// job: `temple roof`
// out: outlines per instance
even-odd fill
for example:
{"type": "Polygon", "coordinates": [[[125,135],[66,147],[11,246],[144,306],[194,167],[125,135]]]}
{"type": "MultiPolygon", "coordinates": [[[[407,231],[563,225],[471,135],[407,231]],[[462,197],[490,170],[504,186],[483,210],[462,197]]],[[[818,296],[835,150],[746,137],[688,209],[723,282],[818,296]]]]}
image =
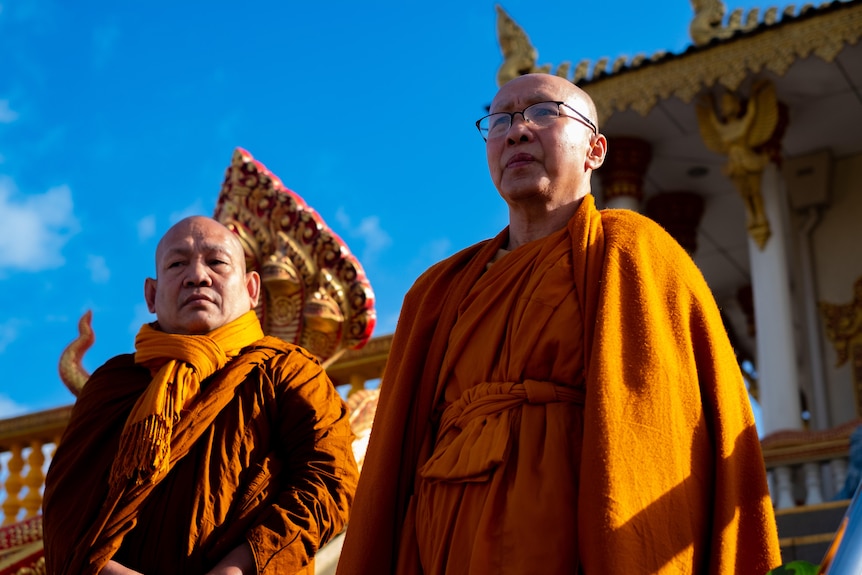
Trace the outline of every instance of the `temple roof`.
{"type": "Polygon", "coordinates": [[[599,105],[600,119],[629,108],[645,115],[659,100],[674,96],[687,103],[703,89],[718,84],[735,91],[748,76],[768,71],[782,77],[794,62],[813,54],[830,63],[841,50],[857,43],[862,32],[862,0],[837,0],[815,7],[809,3],[797,9],[793,4],[780,11],[777,7],[768,8],[761,16],[759,9],[744,10],[736,9],[724,20],[724,4],[717,0],[692,0],[696,11],[690,26],[693,44],[681,53],[657,52],[652,55],[621,56],[613,60],[602,58],[594,62],[583,60],[573,69],[568,61],[558,65],[538,64],[538,52],[531,44],[525,31],[498,5],[497,30],[504,61],[498,72],[498,85],[523,73],[543,71],[566,77],[589,92],[599,105]]]}

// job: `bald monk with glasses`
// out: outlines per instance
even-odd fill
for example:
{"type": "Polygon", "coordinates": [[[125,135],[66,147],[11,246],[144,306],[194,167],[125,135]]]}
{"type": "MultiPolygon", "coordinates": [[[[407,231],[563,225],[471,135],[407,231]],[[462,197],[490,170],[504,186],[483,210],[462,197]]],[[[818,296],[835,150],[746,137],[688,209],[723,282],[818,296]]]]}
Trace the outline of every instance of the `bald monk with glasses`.
{"type": "Polygon", "coordinates": [[[608,154],[608,141],[599,131],[595,106],[589,96],[564,78],[533,73],[505,83],[492,101],[489,115],[476,122],[485,144],[490,177],[509,210],[509,225],[495,237],[465,249],[425,271],[406,295],[381,384],[380,401],[337,575],[622,574],[761,574],[780,564],[779,547],[757,432],[743,380],[712,294],[689,255],[656,223],[630,210],[596,210],[589,179],[608,154]]]}

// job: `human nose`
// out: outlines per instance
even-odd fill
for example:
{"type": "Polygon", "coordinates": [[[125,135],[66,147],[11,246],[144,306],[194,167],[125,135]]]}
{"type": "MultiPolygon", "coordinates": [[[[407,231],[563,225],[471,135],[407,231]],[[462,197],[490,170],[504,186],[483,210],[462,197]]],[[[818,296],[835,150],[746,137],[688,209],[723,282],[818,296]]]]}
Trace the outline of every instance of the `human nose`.
{"type": "Polygon", "coordinates": [[[209,273],[209,267],[202,261],[194,261],[187,266],[186,271],[185,286],[190,287],[209,286],[212,282],[209,273]]]}
{"type": "Polygon", "coordinates": [[[508,144],[514,144],[518,142],[524,142],[529,140],[532,136],[532,131],[530,128],[530,121],[525,116],[523,112],[515,112],[512,116],[511,123],[506,134],[508,144]],[[520,116],[520,120],[516,121],[516,116],[520,116]]]}

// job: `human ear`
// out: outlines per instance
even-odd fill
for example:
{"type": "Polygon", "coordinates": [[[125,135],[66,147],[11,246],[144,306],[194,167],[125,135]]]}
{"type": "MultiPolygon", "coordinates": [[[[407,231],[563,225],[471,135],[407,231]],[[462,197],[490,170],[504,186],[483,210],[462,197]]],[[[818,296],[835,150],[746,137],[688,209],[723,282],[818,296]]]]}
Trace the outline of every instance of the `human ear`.
{"type": "Polygon", "coordinates": [[[150,313],[156,313],[155,308],[155,304],[157,285],[157,279],[147,278],[146,277],[144,287],[144,293],[146,302],[150,313]]]}
{"type": "Polygon", "coordinates": [[[259,274],[256,271],[246,272],[246,286],[250,299],[251,307],[253,308],[257,306],[259,300],[261,281],[259,274]]]}
{"type": "Polygon", "coordinates": [[[585,168],[592,170],[598,169],[602,165],[607,153],[608,147],[607,137],[600,133],[599,134],[592,136],[585,160],[585,168]]]}

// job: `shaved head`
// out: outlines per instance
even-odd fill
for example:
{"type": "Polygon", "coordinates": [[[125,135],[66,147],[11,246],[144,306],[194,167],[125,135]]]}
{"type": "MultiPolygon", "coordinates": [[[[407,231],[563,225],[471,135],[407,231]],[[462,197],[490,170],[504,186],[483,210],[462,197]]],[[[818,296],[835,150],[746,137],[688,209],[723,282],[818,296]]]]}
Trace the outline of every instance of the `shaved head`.
{"type": "Polygon", "coordinates": [[[187,334],[205,334],[236,319],[257,305],[260,289],[260,278],[256,272],[247,272],[244,250],[238,237],[225,226],[212,218],[201,216],[192,216],[182,220],[170,228],[161,239],[156,250],[156,279],[148,278],[145,283],[145,297],[150,311],[156,314],[160,329],[168,333],[187,334]]]}
{"type": "Polygon", "coordinates": [[[567,79],[554,75],[537,73],[519,76],[504,84],[492,101],[490,108],[491,112],[505,111],[506,106],[511,104],[513,94],[521,94],[533,92],[538,94],[540,89],[550,89],[559,94],[559,100],[564,102],[578,110],[590,119],[598,130],[598,121],[596,107],[591,97],[583,90],[567,79]]]}

